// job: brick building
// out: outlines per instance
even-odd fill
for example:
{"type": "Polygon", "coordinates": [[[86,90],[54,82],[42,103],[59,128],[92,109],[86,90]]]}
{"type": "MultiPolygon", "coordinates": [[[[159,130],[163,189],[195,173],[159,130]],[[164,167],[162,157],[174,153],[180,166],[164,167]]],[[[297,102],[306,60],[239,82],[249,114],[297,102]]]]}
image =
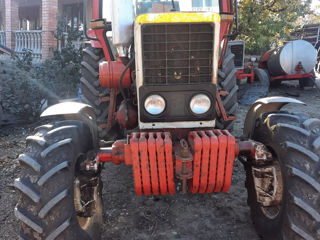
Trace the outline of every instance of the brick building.
{"type": "MultiPolygon", "coordinates": [[[[68,20],[68,24],[72,27],[81,30],[83,29],[83,0],[0,0],[0,44],[4,45],[13,50],[19,55],[24,48],[31,49],[33,53],[33,57],[39,59],[45,59],[50,58],[51,54],[50,48],[57,48],[61,45],[53,36],[52,31],[55,30],[57,22],[57,16],[64,17],[68,20]]],[[[87,11],[88,19],[91,19],[91,1],[88,1],[87,11]]]]}

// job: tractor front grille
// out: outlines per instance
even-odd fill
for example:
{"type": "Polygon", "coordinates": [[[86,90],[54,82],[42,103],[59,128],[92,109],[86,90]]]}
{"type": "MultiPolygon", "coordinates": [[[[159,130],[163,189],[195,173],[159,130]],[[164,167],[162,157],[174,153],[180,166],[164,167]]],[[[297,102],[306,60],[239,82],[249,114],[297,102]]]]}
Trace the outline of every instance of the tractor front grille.
{"type": "Polygon", "coordinates": [[[212,68],[214,37],[214,25],[210,23],[181,23],[179,24],[147,24],[142,27],[142,43],[143,63],[144,85],[150,85],[188,84],[212,82],[212,68]]]}

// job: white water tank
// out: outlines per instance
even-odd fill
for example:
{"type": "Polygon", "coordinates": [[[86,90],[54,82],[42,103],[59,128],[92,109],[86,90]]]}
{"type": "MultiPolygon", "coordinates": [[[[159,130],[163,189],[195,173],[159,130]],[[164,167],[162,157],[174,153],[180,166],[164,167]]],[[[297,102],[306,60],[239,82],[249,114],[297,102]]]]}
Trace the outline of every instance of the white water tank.
{"type": "Polygon", "coordinates": [[[296,41],[291,41],[287,43],[282,47],[277,48],[273,50],[267,62],[268,69],[272,76],[277,76],[285,74],[297,74],[296,67],[300,61],[303,67],[302,73],[310,73],[313,69],[316,63],[317,59],[317,54],[316,50],[313,45],[306,41],[302,40],[294,40],[296,41]]]}

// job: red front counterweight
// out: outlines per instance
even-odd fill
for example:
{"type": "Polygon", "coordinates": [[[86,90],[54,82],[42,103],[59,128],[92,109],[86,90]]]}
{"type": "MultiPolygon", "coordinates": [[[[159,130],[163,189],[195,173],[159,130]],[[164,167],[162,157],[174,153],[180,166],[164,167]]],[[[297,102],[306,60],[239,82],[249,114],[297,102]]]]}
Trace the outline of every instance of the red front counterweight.
{"type": "MultiPolygon", "coordinates": [[[[177,141],[173,144],[170,132],[150,132],[132,133],[127,140],[120,140],[115,142],[112,147],[106,148],[102,148],[98,156],[98,164],[102,162],[111,162],[118,164],[123,162],[127,165],[132,165],[133,171],[135,191],[137,195],[157,195],[174,194],[176,191],[175,178],[182,180],[184,184],[187,183],[189,191],[193,193],[203,193],[226,192],[230,189],[234,162],[235,158],[240,154],[255,158],[258,160],[267,157],[266,153],[266,148],[261,144],[252,141],[240,142],[236,142],[235,138],[226,130],[213,130],[191,131],[188,135],[188,141],[184,141],[182,149],[177,141]]],[[[186,188],[182,190],[185,192],[186,188]]]]}

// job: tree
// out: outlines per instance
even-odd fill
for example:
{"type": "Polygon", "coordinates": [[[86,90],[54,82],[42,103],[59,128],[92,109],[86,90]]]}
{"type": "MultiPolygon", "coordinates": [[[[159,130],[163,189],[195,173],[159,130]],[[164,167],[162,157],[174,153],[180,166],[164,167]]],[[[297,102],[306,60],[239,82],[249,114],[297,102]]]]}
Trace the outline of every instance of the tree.
{"type": "Polygon", "coordinates": [[[273,45],[278,45],[281,40],[286,40],[290,39],[290,32],[292,32],[295,27],[295,23],[299,17],[304,16],[311,13],[311,0],[239,0],[239,34],[238,38],[246,41],[247,51],[252,54],[260,54],[265,51],[270,49],[273,45]]]}

